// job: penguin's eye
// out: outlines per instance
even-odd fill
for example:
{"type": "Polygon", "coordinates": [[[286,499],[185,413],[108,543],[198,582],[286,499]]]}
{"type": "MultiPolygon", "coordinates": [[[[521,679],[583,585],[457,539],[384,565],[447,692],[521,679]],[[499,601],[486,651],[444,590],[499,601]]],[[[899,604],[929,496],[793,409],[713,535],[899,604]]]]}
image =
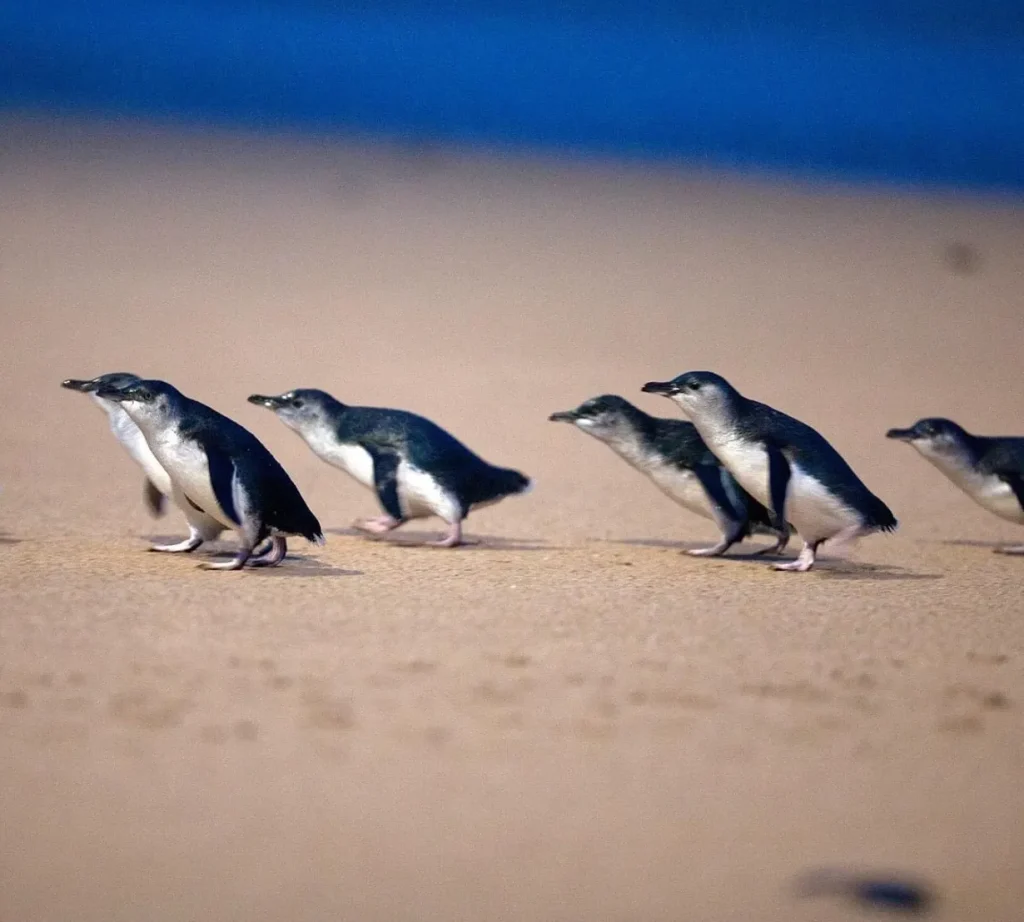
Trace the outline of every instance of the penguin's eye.
{"type": "Polygon", "coordinates": [[[697,391],[700,390],[702,386],[701,382],[697,381],[692,381],[687,384],[689,390],[697,391]]]}
{"type": "Polygon", "coordinates": [[[304,405],[304,401],[300,398],[296,398],[292,400],[292,406],[297,409],[302,407],[304,405]]]}

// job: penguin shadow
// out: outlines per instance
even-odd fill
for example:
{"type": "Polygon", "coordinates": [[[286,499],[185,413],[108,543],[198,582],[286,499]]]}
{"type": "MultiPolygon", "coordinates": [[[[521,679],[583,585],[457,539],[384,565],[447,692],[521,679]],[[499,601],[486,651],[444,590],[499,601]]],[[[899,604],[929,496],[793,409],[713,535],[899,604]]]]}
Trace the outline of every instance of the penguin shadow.
{"type": "Polygon", "coordinates": [[[247,572],[259,574],[261,578],[296,578],[347,577],[364,575],[364,571],[339,568],[323,562],[318,558],[300,554],[295,554],[290,551],[280,564],[270,567],[257,567],[249,568],[247,572]]]}
{"type": "MultiPolygon", "coordinates": [[[[816,563],[813,571],[819,578],[843,580],[871,580],[876,581],[909,580],[931,580],[943,578],[942,574],[928,573],[918,573],[896,566],[865,563],[856,563],[840,558],[821,557],[816,563]]],[[[770,563],[794,559],[794,553],[776,554],[759,554],[752,550],[758,546],[752,543],[741,548],[751,547],[752,551],[742,552],[732,548],[726,554],[712,558],[693,558],[719,561],[743,563],[760,562],[770,563]]],[[[688,550],[707,546],[708,542],[701,543],[659,539],[612,539],[609,543],[678,550],[682,553],[688,550]]]]}
{"type": "MultiPolygon", "coordinates": [[[[607,539],[607,543],[620,544],[631,546],[676,550],[683,554],[691,550],[707,547],[713,543],[709,540],[704,542],[693,542],[664,539],[630,538],[622,539],[607,539]]],[[[749,544],[736,545],[723,555],[707,559],[725,562],[735,561],[739,562],[762,561],[768,562],[785,560],[793,555],[757,553],[757,550],[766,545],[749,544]]],[[[700,560],[700,557],[694,557],[693,560],[700,560]]]]}
{"type": "Polygon", "coordinates": [[[897,566],[848,561],[840,558],[820,558],[815,564],[813,572],[820,579],[860,581],[906,581],[943,579],[945,575],[938,573],[919,573],[897,566]]]}
{"type": "MultiPolygon", "coordinates": [[[[396,530],[385,535],[372,535],[355,528],[328,528],[324,530],[326,534],[361,538],[369,542],[405,548],[425,548],[430,551],[439,549],[427,546],[428,542],[435,541],[443,535],[441,530],[434,531],[396,530]]],[[[463,543],[454,549],[440,549],[461,552],[478,550],[519,551],[547,551],[558,549],[538,539],[516,539],[493,535],[472,534],[465,537],[463,543]]]]}
{"type": "Polygon", "coordinates": [[[0,533],[0,546],[5,545],[14,545],[20,543],[24,539],[16,538],[6,533],[0,533]]]}
{"type": "Polygon", "coordinates": [[[938,542],[946,546],[987,549],[995,552],[1013,543],[1010,541],[991,541],[971,539],[951,539],[938,542]]]}

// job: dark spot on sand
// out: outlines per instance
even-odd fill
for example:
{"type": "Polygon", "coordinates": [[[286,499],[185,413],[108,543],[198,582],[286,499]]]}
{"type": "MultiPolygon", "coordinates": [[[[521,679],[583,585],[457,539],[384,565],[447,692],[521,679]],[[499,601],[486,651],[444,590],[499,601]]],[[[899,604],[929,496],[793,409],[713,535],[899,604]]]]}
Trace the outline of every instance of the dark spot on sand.
{"type": "Polygon", "coordinates": [[[30,705],[30,700],[28,694],[21,690],[14,690],[12,691],[0,693],[0,706],[15,709],[27,709],[30,705]]]}

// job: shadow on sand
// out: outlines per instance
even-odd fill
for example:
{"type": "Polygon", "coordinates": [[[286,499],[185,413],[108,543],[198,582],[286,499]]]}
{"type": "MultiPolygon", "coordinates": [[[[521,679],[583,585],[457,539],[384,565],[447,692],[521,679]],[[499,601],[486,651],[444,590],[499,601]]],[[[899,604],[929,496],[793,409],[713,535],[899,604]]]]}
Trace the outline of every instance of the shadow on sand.
{"type": "MultiPolygon", "coordinates": [[[[1002,541],[972,540],[974,539],[952,539],[939,542],[943,545],[948,546],[987,549],[997,553],[1008,547],[1021,546],[1024,542],[1002,541]]],[[[1021,556],[1012,554],[1006,556],[1021,556]]]]}
{"type": "MultiPolygon", "coordinates": [[[[942,574],[913,572],[901,567],[864,563],[854,563],[843,559],[823,556],[816,563],[812,572],[825,579],[889,581],[896,580],[932,580],[944,578],[942,574]]],[[[782,555],[737,552],[735,547],[722,556],[706,559],[726,562],[749,563],[764,562],[768,564],[794,558],[795,547],[792,542],[789,551],[782,555]]],[[[606,543],[679,550],[681,553],[691,549],[707,546],[707,544],[660,539],[608,539],[606,543]]],[[[745,544],[737,546],[742,548],[755,546],[745,544]]]]}
{"type": "Polygon", "coordinates": [[[259,574],[266,577],[283,578],[309,577],[313,578],[328,577],[347,577],[364,575],[363,571],[338,568],[325,563],[316,558],[289,553],[279,565],[271,567],[258,567],[248,568],[248,572],[259,574]]]}
{"type": "MultiPolygon", "coordinates": [[[[713,542],[691,542],[662,539],[626,538],[622,539],[604,539],[602,543],[619,544],[632,546],[676,550],[683,554],[687,551],[710,546],[713,542]]],[[[792,555],[762,554],[755,552],[760,548],[772,546],[747,543],[741,543],[733,546],[726,554],[709,559],[724,561],[747,561],[781,561],[792,555]]],[[[702,559],[697,556],[693,559],[702,559]]]]}
{"type": "MultiPolygon", "coordinates": [[[[354,528],[325,528],[325,534],[347,537],[356,537],[377,543],[401,547],[425,547],[428,542],[437,540],[442,537],[443,531],[421,531],[398,529],[385,535],[372,535],[354,528]]],[[[516,539],[499,536],[472,534],[465,537],[463,544],[453,550],[459,552],[477,550],[522,551],[550,551],[558,548],[535,539],[516,539]]],[[[427,548],[433,550],[438,548],[427,548]]]]}

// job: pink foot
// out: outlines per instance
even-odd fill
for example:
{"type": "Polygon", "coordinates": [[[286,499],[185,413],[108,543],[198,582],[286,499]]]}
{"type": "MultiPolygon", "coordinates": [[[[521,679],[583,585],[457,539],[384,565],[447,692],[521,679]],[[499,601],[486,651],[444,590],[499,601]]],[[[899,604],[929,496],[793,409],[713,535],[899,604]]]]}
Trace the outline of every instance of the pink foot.
{"type": "Polygon", "coordinates": [[[353,527],[362,531],[372,534],[384,534],[394,529],[401,523],[397,520],[390,516],[379,516],[381,517],[358,519],[353,523],[353,527]]]}
{"type": "Polygon", "coordinates": [[[448,534],[444,538],[437,541],[426,542],[426,546],[441,548],[452,548],[462,544],[462,531],[461,522],[450,523],[448,534]]]}

